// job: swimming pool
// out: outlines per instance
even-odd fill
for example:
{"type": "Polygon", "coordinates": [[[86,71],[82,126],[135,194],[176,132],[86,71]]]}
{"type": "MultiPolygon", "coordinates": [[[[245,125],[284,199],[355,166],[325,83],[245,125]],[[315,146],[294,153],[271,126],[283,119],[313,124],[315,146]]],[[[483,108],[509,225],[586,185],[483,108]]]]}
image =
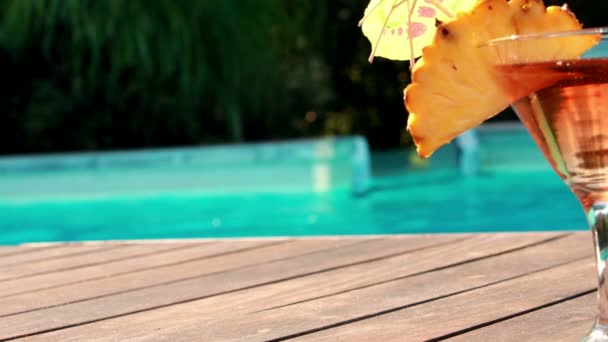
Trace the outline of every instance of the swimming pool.
{"type": "Polygon", "coordinates": [[[368,191],[354,196],[350,188],[339,185],[325,191],[306,191],[296,188],[280,191],[167,191],[99,196],[29,197],[3,197],[0,201],[0,245],[27,242],[132,239],[235,237],[365,234],[562,230],[586,229],[585,217],[577,202],[563,183],[542,161],[525,135],[509,133],[509,143],[515,154],[505,148],[500,132],[490,132],[491,139],[485,141],[481,173],[474,177],[464,177],[454,162],[454,152],[446,148],[427,164],[416,162],[409,151],[396,151],[374,155],[374,173],[368,191]],[[503,157],[496,160],[496,151],[491,151],[493,143],[501,147],[503,157]],[[532,158],[522,162],[523,149],[525,145],[532,158]],[[521,164],[506,160],[509,154],[521,164]]]}

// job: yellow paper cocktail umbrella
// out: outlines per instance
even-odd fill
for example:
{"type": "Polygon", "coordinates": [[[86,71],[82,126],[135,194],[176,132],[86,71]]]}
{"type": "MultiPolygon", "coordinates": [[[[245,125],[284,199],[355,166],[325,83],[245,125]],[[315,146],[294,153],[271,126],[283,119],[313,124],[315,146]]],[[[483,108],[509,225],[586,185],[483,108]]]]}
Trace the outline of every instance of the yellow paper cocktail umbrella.
{"type": "Polygon", "coordinates": [[[422,55],[422,48],[430,44],[434,34],[437,20],[441,21],[453,17],[457,11],[470,9],[479,0],[371,0],[359,24],[362,28],[364,34],[370,41],[372,45],[372,51],[369,58],[370,63],[377,56],[395,60],[410,60],[412,65],[414,59],[422,55]]]}

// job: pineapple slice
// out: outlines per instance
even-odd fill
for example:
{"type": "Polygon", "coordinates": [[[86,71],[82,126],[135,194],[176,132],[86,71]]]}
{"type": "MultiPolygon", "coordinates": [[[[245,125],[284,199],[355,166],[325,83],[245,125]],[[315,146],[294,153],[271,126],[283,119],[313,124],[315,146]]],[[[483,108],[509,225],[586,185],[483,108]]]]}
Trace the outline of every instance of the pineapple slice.
{"type": "MultiPolygon", "coordinates": [[[[480,124],[509,106],[510,100],[496,83],[492,75],[492,66],[507,54],[515,54],[548,60],[552,58],[566,59],[576,58],[598,42],[588,37],[567,37],[559,41],[540,44],[536,48],[511,46],[507,49],[493,48],[479,48],[480,44],[496,38],[519,34],[580,29],[581,25],[566,6],[561,7],[553,6],[546,8],[541,0],[480,0],[470,11],[459,13],[455,19],[438,26],[432,45],[424,48],[422,58],[417,61],[412,72],[412,83],[404,90],[404,101],[409,113],[407,127],[415,143],[420,156],[429,157],[436,149],[450,141],[463,132],[480,124]]],[[[546,79],[537,81],[534,86],[542,86],[541,82],[555,82],[549,74],[546,79]]]]}

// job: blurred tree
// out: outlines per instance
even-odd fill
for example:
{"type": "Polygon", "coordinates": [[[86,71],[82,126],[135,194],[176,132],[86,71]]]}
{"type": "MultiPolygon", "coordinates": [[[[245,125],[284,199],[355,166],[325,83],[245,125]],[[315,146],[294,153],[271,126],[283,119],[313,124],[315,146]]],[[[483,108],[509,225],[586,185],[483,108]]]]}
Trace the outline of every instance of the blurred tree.
{"type": "MultiPolygon", "coordinates": [[[[293,61],[294,51],[303,53],[297,42],[303,39],[300,30],[305,18],[292,8],[287,8],[278,0],[224,0],[220,1],[148,0],[2,0],[0,4],[0,64],[3,70],[4,91],[0,99],[4,114],[0,132],[0,152],[17,152],[138,147],[273,138],[272,130],[280,130],[276,136],[289,136],[297,133],[286,123],[292,93],[304,92],[306,97],[299,106],[308,107],[309,91],[315,84],[299,74],[309,74],[284,61],[293,61]],[[285,87],[285,80],[296,78],[290,87],[285,87]]],[[[313,59],[303,54],[304,61],[313,59]]]]}
{"type": "MultiPolygon", "coordinates": [[[[407,116],[402,100],[402,92],[410,79],[408,63],[376,59],[372,65],[367,62],[370,45],[357,26],[368,0],[155,0],[0,0],[0,66],[2,74],[0,141],[0,153],[14,153],[127,148],[278,139],[325,134],[364,134],[374,148],[395,147],[410,141],[404,129],[407,116]]],[[[588,27],[606,25],[605,13],[608,8],[606,0],[569,0],[571,7],[588,27]]],[[[499,116],[496,120],[515,119],[511,113],[499,116]]],[[[562,4],[561,0],[545,0],[546,4],[562,4]]]]}
{"type": "Polygon", "coordinates": [[[361,18],[368,2],[359,0],[335,0],[331,1],[323,1],[323,6],[329,15],[328,24],[324,26],[325,30],[321,51],[324,55],[324,59],[330,67],[331,87],[335,93],[334,100],[330,104],[334,117],[329,120],[344,122],[349,119],[352,133],[367,135],[373,148],[384,148],[400,146],[402,136],[409,137],[401,134],[406,122],[406,114],[403,102],[403,90],[409,82],[409,64],[405,62],[398,62],[377,58],[372,65],[367,61],[371,47],[370,42],[363,35],[357,24],[361,18]]]}

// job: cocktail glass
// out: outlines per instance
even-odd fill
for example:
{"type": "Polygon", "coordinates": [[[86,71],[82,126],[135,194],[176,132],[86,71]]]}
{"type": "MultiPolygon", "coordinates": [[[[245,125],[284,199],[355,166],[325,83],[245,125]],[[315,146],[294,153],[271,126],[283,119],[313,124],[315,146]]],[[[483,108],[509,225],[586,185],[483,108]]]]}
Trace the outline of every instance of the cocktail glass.
{"type": "Polygon", "coordinates": [[[599,313],[595,324],[583,341],[608,341],[608,269],[605,264],[608,257],[608,39],[608,28],[580,29],[582,30],[506,37],[482,44],[480,48],[497,61],[490,69],[503,90],[510,96],[511,105],[553,168],[569,187],[579,200],[587,215],[593,237],[599,281],[598,291],[599,313]],[[599,42],[579,59],[560,59],[561,47],[588,39],[599,42]],[[540,58],[538,51],[545,48],[553,49],[540,58]]]}

